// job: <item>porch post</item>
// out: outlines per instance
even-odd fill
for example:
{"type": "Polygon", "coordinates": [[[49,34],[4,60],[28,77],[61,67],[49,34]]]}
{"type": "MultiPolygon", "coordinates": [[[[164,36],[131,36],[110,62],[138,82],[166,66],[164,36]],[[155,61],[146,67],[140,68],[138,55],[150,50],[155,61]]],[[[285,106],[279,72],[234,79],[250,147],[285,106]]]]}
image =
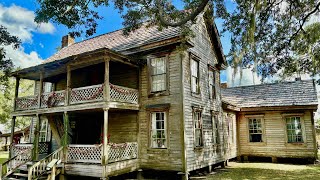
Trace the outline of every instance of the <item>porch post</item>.
{"type": "Polygon", "coordinates": [[[108,151],[109,153],[108,144],[108,112],[109,108],[104,108],[104,116],[103,133],[103,144],[102,161],[102,165],[104,166],[103,169],[103,173],[102,177],[107,177],[106,166],[108,163],[108,151]]]}
{"type": "Polygon", "coordinates": [[[69,64],[67,67],[67,83],[66,87],[65,102],[65,106],[68,106],[70,103],[69,99],[70,99],[71,82],[71,69],[69,64]]]}
{"type": "Polygon", "coordinates": [[[10,159],[12,155],[11,152],[11,151],[13,144],[14,133],[15,125],[16,116],[14,116],[12,117],[11,128],[11,132],[10,141],[10,145],[9,150],[10,148],[9,155],[9,159],[10,159]]]}
{"type": "Polygon", "coordinates": [[[105,89],[104,94],[104,100],[108,102],[110,101],[110,92],[109,77],[109,70],[110,62],[110,58],[108,57],[109,58],[105,58],[105,76],[104,80],[105,84],[105,88],[103,89],[105,89]]]}
{"type": "Polygon", "coordinates": [[[38,98],[38,107],[41,108],[41,98],[43,91],[43,74],[41,71],[40,76],[40,80],[39,85],[40,83],[39,87],[38,98]]]}
{"type": "Polygon", "coordinates": [[[19,91],[19,86],[20,78],[18,77],[16,77],[15,91],[14,102],[14,112],[16,109],[16,101],[18,97],[19,91]]]}
{"type": "Polygon", "coordinates": [[[36,116],[37,120],[36,118],[36,124],[34,132],[33,148],[32,151],[32,159],[33,161],[37,161],[39,157],[39,141],[40,125],[41,121],[40,116],[38,113],[36,116]]]}
{"type": "Polygon", "coordinates": [[[68,114],[65,110],[63,117],[64,123],[64,133],[62,141],[62,146],[64,147],[63,150],[64,158],[64,162],[67,162],[67,155],[68,139],[68,129],[69,121],[68,114]]]}

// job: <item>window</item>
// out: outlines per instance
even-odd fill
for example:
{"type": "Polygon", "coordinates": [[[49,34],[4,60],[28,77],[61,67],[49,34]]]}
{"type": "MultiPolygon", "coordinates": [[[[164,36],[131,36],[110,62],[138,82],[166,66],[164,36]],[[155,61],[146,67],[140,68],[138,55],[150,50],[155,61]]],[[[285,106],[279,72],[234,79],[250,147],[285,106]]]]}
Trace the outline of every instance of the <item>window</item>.
{"type": "Polygon", "coordinates": [[[220,144],[219,133],[219,127],[218,116],[216,115],[211,116],[213,117],[213,143],[216,144],[220,144]]]}
{"type": "Polygon", "coordinates": [[[45,93],[54,91],[53,90],[53,84],[49,82],[44,82],[43,85],[43,92],[45,93]]]}
{"type": "Polygon", "coordinates": [[[200,91],[199,84],[199,61],[195,60],[196,59],[191,59],[191,89],[193,93],[197,93],[197,95],[200,91]]]}
{"type": "Polygon", "coordinates": [[[209,69],[209,98],[212,99],[216,99],[216,95],[215,82],[215,73],[214,71],[209,69]]]}
{"type": "Polygon", "coordinates": [[[39,136],[39,142],[47,142],[48,130],[48,120],[46,119],[42,119],[41,122],[39,136]]]}
{"type": "Polygon", "coordinates": [[[193,113],[194,128],[195,136],[194,135],[195,139],[195,146],[198,147],[203,145],[203,141],[202,134],[203,131],[202,126],[202,122],[201,111],[197,109],[195,109],[193,113]]]}
{"type": "Polygon", "coordinates": [[[263,142],[262,137],[262,123],[261,119],[255,118],[249,118],[249,134],[250,142],[263,142]]]}
{"type": "Polygon", "coordinates": [[[286,119],[287,135],[288,139],[288,143],[294,143],[299,142],[297,143],[303,142],[302,132],[301,123],[300,117],[287,117],[286,119]]]}
{"type": "Polygon", "coordinates": [[[158,58],[154,58],[150,59],[150,63],[151,83],[151,92],[158,92],[165,91],[167,88],[167,74],[166,61],[166,57],[162,57],[158,58]]]}
{"type": "Polygon", "coordinates": [[[166,148],[167,146],[166,122],[166,112],[152,112],[151,115],[151,137],[151,148],[166,148]]]}

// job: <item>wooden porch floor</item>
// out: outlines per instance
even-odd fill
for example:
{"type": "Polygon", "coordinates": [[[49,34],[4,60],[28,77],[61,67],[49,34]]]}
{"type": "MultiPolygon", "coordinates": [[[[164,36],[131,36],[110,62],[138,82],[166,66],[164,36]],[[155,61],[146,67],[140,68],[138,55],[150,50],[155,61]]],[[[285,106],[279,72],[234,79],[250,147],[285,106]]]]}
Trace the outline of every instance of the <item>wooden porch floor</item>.
{"type": "Polygon", "coordinates": [[[139,168],[138,165],[138,159],[133,159],[129,160],[111,163],[106,166],[102,166],[101,164],[97,164],[77,163],[65,164],[65,172],[67,175],[80,176],[98,177],[102,177],[103,169],[104,168],[106,168],[106,171],[109,177],[111,176],[115,176],[135,171],[139,168]]]}

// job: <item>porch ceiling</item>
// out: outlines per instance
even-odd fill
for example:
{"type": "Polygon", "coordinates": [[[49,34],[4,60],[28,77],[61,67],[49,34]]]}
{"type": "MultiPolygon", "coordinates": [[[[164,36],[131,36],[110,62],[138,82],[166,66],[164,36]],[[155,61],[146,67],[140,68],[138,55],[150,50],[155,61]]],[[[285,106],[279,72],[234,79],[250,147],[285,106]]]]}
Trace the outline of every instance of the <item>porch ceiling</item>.
{"type": "MultiPolygon", "coordinates": [[[[39,80],[40,78],[40,73],[43,73],[43,77],[46,78],[60,74],[66,73],[67,71],[67,65],[69,65],[73,66],[73,69],[78,69],[76,68],[83,67],[81,64],[89,65],[84,62],[91,60],[91,59],[99,61],[99,59],[103,60],[103,58],[109,58],[112,60],[114,60],[122,62],[126,64],[129,64],[133,66],[138,66],[138,62],[136,60],[132,60],[128,57],[119,53],[118,53],[106,48],[102,48],[93,51],[87,52],[80,54],[71,56],[66,58],[51,62],[44,63],[39,65],[26,68],[16,71],[11,74],[11,76],[17,77],[25,79],[35,80],[39,80]]],[[[93,64],[92,60],[90,64],[93,64]]]]}

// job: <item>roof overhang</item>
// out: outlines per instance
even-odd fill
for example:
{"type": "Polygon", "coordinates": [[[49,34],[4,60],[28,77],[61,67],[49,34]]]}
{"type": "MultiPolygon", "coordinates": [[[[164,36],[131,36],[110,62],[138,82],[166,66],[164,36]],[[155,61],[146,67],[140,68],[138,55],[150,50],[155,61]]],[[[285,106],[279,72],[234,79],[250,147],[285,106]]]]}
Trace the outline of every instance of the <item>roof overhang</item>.
{"type": "Polygon", "coordinates": [[[241,112],[258,111],[280,111],[287,110],[285,111],[294,110],[309,110],[316,111],[318,107],[317,103],[312,105],[302,105],[284,106],[278,106],[260,107],[241,107],[240,110],[241,112]]]}
{"type": "Polygon", "coordinates": [[[222,100],[222,107],[224,110],[237,111],[237,112],[241,110],[240,108],[235,105],[232,104],[226,101],[222,100]]]}
{"type": "Polygon", "coordinates": [[[91,57],[99,55],[99,57],[103,58],[104,56],[109,57],[113,57],[125,61],[134,65],[138,65],[138,62],[133,61],[127,56],[117,52],[111,50],[107,48],[102,48],[75,55],[70,56],[66,58],[61,59],[50,62],[45,62],[39,65],[34,66],[22,69],[11,73],[11,76],[17,77],[25,79],[35,80],[39,80],[40,76],[40,73],[43,73],[44,77],[44,78],[55,75],[65,73],[67,70],[67,64],[74,63],[72,62],[78,61],[81,59],[87,59],[91,57]]]}

